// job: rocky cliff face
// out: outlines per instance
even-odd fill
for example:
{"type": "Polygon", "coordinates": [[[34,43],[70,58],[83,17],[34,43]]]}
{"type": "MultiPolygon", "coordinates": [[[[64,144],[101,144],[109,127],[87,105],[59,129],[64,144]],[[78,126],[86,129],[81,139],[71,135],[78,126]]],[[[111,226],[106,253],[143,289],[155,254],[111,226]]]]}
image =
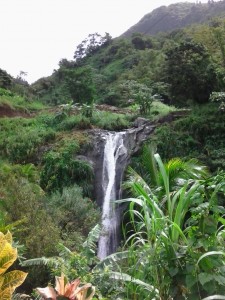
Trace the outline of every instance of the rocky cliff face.
{"type": "MultiPolygon", "coordinates": [[[[127,153],[119,157],[119,161],[117,170],[117,177],[119,178],[123,177],[123,172],[129,163],[131,157],[134,153],[138,151],[142,143],[147,140],[153,131],[154,131],[155,125],[152,125],[150,121],[142,118],[138,118],[134,123],[134,127],[123,131],[124,133],[124,145],[127,149],[127,153]]],[[[107,131],[103,130],[96,129],[89,131],[89,136],[91,136],[93,148],[86,154],[87,158],[93,166],[94,170],[95,177],[94,182],[94,192],[95,198],[99,206],[102,206],[103,193],[102,182],[102,178],[104,153],[104,149],[106,141],[107,131]]],[[[118,182],[117,195],[118,197],[120,188],[118,182]]]]}

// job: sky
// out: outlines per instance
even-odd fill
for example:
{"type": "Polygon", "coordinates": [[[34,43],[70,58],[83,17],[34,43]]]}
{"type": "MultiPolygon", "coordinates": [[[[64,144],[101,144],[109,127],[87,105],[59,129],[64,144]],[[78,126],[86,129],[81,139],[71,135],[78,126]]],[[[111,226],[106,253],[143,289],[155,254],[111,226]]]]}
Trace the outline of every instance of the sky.
{"type": "MultiPolygon", "coordinates": [[[[52,74],[53,70],[58,68],[59,61],[64,58],[72,60],[77,45],[91,33],[99,32],[103,36],[107,31],[113,38],[122,34],[141,19],[145,14],[149,13],[154,9],[163,5],[168,5],[173,3],[182,2],[178,0],[159,0],[155,1],[149,0],[0,0],[0,68],[6,71],[15,78],[22,71],[27,73],[26,80],[31,83],[42,77],[48,76],[52,74]]],[[[208,1],[201,0],[202,4],[208,1]]],[[[190,0],[189,2],[195,2],[195,0],[190,0]]]]}

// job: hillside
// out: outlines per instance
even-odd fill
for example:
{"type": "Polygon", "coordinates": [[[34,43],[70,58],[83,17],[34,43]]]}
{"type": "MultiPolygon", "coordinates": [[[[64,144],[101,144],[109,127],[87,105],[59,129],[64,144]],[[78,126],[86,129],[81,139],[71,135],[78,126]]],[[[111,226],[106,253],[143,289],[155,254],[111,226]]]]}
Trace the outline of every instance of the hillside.
{"type": "Polygon", "coordinates": [[[131,36],[134,33],[142,33],[148,35],[154,35],[160,32],[168,32],[177,29],[183,28],[190,25],[194,24],[198,24],[208,22],[211,18],[225,15],[225,1],[220,1],[216,2],[210,1],[206,4],[199,4],[184,2],[168,5],[170,6],[162,6],[145,15],[138,23],[134,25],[125,32],[122,36],[127,37],[131,36]]]}

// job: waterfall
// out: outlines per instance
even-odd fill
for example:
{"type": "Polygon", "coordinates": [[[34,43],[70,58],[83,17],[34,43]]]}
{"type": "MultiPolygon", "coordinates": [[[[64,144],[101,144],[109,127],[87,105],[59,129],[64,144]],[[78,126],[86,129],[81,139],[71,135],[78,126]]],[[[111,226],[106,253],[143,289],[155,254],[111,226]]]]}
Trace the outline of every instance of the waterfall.
{"type": "Polygon", "coordinates": [[[115,251],[118,246],[118,234],[120,219],[119,212],[116,208],[114,200],[119,199],[120,195],[120,190],[124,169],[126,164],[125,159],[126,161],[127,150],[124,145],[123,138],[126,132],[119,132],[117,133],[108,133],[106,136],[106,141],[104,149],[103,167],[102,178],[103,201],[102,212],[102,231],[101,235],[99,239],[98,248],[98,256],[101,260],[115,251]]]}

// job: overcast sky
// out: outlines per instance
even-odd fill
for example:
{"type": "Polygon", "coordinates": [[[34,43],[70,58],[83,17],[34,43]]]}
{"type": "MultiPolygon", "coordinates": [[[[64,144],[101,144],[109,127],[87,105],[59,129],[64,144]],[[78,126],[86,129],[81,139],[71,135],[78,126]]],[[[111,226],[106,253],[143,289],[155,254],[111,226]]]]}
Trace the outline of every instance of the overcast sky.
{"type": "MultiPolygon", "coordinates": [[[[183,1],[163,0],[154,1],[150,0],[0,0],[0,67],[15,77],[22,71],[28,72],[27,80],[31,83],[42,77],[51,75],[54,69],[58,68],[58,62],[63,58],[72,59],[77,45],[90,33],[97,32],[101,34],[107,32],[113,37],[119,36],[133,25],[137,23],[145,14],[162,5],[167,5],[183,1]]],[[[208,1],[201,0],[202,4],[208,1]]],[[[187,2],[195,2],[195,0],[191,0],[187,2]]]]}

